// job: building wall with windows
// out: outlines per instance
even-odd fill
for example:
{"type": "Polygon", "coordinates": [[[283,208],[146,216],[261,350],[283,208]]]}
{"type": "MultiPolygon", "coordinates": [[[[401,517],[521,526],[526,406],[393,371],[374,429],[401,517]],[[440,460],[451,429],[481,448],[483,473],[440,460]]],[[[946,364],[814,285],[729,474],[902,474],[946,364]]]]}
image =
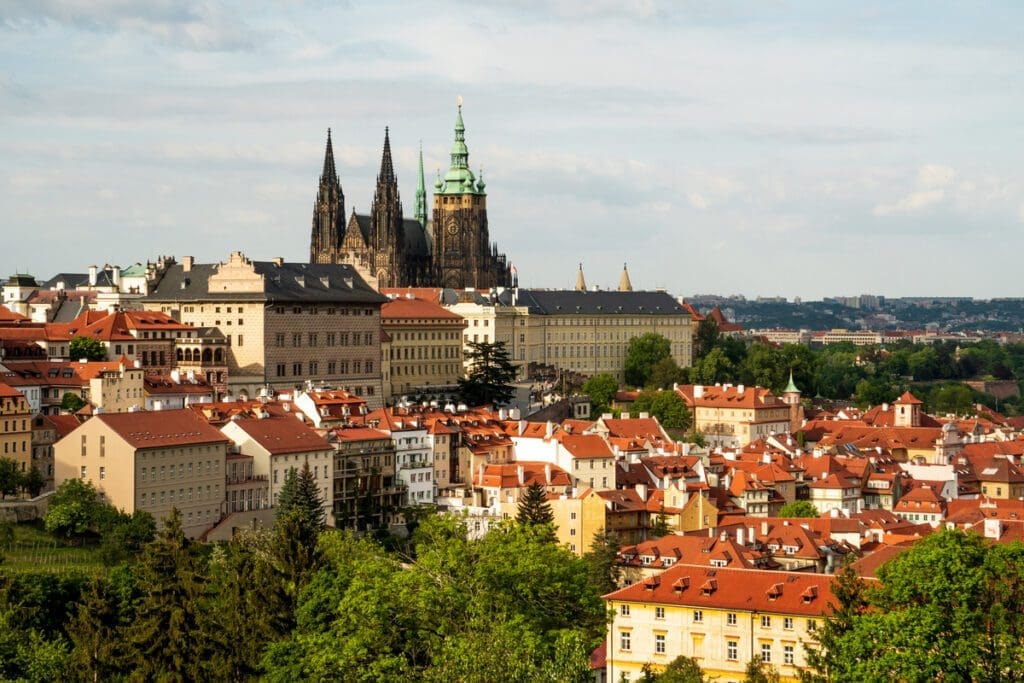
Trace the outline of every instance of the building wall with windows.
{"type": "Polygon", "coordinates": [[[23,394],[5,383],[0,382],[0,432],[0,457],[12,459],[18,464],[20,471],[27,472],[32,465],[32,416],[29,403],[23,394]]]}
{"type": "Polygon", "coordinates": [[[54,445],[55,475],[56,486],[69,479],[76,478],[91,482],[112,505],[130,514],[137,510],[148,511],[161,524],[174,507],[180,511],[185,534],[196,538],[220,520],[225,498],[225,463],[228,441],[218,430],[199,418],[190,410],[101,414],[86,421],[54,445]]]}
{"type": "Polygon", "coordinates": [[[216,328],[227,338],[228,391],[253,398],[267,385],[275,389],[295,389],[311,384],[343,389],[366,398],[371,408],[382,404],[380,307],[387,300],[369,287],[349,265],[288,263],[279,258],[269,262],[252,261],[239,252],[232,253],[226,263],[196,265],[189,256],[181,263],[169,267],[142,304],[148,309],[162,311],[198,328],[216,328]]]}
{"type": "Polygon", "coordinates": [[[453,392],[457,386],[458,379],[463,376],[463,357],[462,334],[466,322],[462,317],[443,308],[437,304],[414,298],[411,294],[394,298],[383,306],[381,311],[382,327],[391,340],[387,350],[389,379],[385,391],[386,400],[419,394],[430,394],[436,392],[453,392]]]}
{"type": "Polygon", "coordinates": [[[674,565],[661,573],[604,596],[612,613],[607,640],[608,680],[639,681],[645,663],[658,671],[678,656],[694,657],[709,679],[742,681],[747,663],[757,655],[779,671],[781,682],[796,682],[806,662],[804,645],[813,642],[813,633],[822,622],[834,598],[830,590],[831,575],[740,569],[724,569],[693,565],[674,565]]]}

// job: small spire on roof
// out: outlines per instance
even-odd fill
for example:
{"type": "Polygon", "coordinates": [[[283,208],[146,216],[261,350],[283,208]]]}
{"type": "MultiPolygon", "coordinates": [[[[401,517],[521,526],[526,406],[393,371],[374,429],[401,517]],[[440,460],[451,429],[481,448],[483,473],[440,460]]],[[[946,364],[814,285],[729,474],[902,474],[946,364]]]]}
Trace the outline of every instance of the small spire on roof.
{"type": "Polygon", "coordinates": [[[587,288],[586,287],[582,265],[580,262],[576,282],[576,291],[581,291],[585,292],[587,288]]]}

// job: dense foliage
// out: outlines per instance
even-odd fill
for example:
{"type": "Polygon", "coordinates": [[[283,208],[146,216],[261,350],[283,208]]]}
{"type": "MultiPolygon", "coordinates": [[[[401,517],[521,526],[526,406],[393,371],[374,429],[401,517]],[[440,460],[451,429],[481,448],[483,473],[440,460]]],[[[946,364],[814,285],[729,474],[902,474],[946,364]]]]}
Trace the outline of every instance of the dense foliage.
{"type": "Polygon", "coordinates": [[[335,680],[368,681],[529,681],[582,682],[590,679],[589,654],[603,637],[606,617],[599,586],[592,583],[592,565],[552,542],[550,525],[506,523],[479,540],[469,540],[464,522],[451,517],[426,516],[409,540],[408,553],[395,554],[369,538],[333,530],[318,531],[311,539],[302,535],[305,516],[295,507],[277,518],[273,529],[242,532],[230,543],[207,547],[185,538],[177,511],[138,555],[94,578],[28,574],[12,579],[0,575],[0,677],[32,681],[73,680],[335,680]]]}
{"type": "Polygon", "coordinates": [[[632,338],[627,348],[625,360],[625,380],[628,385],[639,387],[646,386],[655,365],[667,358],[671,358],[671,345],[668,339],[661,335],[651,332],[632,338]]]}
{"type": "Polygon", "coordinates": [[[618,389],[618,381],[610,374],[598,374],[587,380],[581,387],[581,392],[590,398],[593,415],[600,415],[609,411],[618,389]]]}
{"type": "Polygon", "coordinates": [[[692,425],[692,416],[684,400],[677,392],[670,390],[647,390],[640,392],[633,404],[632,409],[634,413],[647,412],[658,419],[662,426],[671,429],[689,429],[692,425]]]}
{"type": "Polygon", "coordinates": [[[779,509],[778,516],[784,518],[788,517],[801,518],[816,518],[820,516],[820,513],[814,505],[805,500],[797,500],[786,504],[779,509]]]}
{"type": "Polygon", "coordinates": [[[834,590],[837,600],[834,615],[819,632],[820,648],[809,651],[809,659],[818,673],[807,676],[819,680],[910,680],[991,681],[1024,680],[1024,659],[1020,646],[1024,633],[1024,543],[995,544],[977,534],[945,529],[925,538],[877,570],[878,584],[869,586],[848,569],[838,575],[834,590]]]}
{"type": "Polygon", "coordinates": [[[76,361],[83,359],[90,361],[101,361],[106,360],[106,348],[100,340],[94,337],[80,336],[71,339],[69,346],[70,357],[76,361]]]}

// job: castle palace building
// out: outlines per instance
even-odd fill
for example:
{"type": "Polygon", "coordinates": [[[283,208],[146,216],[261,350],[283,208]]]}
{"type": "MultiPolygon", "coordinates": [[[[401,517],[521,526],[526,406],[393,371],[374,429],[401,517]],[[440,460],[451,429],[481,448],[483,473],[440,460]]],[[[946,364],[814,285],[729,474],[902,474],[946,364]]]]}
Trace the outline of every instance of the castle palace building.
{"type": "Polygon", "coordinates": [[[352,213],[346,223],[343,191],[336,171],[330,131],[328,135],[323,168],[313,214],[309,261],[316,263],[339,263],[352,265],[369,284],[376,287],[440,287],[485,289],[510,285],[512,276],[506,258],[489,239],[485,185],[482,176],[477,180],[470,169],[460,100],[449,171],[434,184],[433,217],[428,220],[422,149],[420,153],[414,216],[410,219],[404,216],[391,153],[389,132],[386,128],[381,164],[370,215],[352,213]]]}

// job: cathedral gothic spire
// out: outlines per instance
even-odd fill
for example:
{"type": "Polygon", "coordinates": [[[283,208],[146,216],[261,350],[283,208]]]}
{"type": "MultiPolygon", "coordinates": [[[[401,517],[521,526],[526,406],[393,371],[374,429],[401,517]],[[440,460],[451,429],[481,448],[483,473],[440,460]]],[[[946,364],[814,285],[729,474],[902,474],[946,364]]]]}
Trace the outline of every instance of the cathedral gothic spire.
{"type": "Polygon", "coordinates": [[[578,291],[585,292],[587,289],[583,272],[582,263],[580,263],[577,275],[575,288],[577,292],[578,291]]]}
{"type": "Polygon", "coordinates": [[[377,177],[377,184],[370,215],[370,229],[369,242],[375,251],[373,270],[380,286],[395,286],[400,280],[400,270],[405,244],[402,209],[397,179],[395,175],[390,144],[389,128],[386,128],[380,170],[377,177]]]}
{"type": "Polygon", "coordinates": [[[415,213],[414,217],[421,225],[425,230],[427,226],[426,190],[425,183],[422,144],[421,141],[419,153],[418,183],[415,198],[415,213]]]}
{"type": "Polygon", "coordinates": [[[316,263],[333,263],[343,237],[345,213],[343,191],[336,171],[331,132],[328,127],[323,166],[313,213],[310,252],[310,261],[316,263]]]}

